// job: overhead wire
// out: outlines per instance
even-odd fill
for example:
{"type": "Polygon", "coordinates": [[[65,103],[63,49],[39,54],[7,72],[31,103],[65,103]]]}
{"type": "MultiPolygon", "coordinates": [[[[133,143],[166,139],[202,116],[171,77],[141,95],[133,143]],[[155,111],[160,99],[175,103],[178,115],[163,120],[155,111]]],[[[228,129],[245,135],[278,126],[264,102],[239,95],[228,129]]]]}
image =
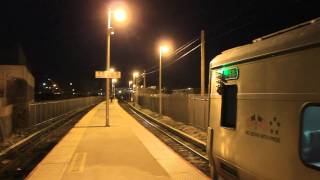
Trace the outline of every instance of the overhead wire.
{"type": "MultiPolygon", "coordinates": [[[[182,51],[189,47],[196,42],[200,40],[199,39],[198,37],[196,38],[195,38],[189,41],[188,42],[181,46],[173,52],[170,56],[171,57],[172,57],[178,54],[182,51]]],[[[151,71],[152,71],[157,68],[158,68],[159,65],[155,65],[150,68],[146,70],[146,72],[151,71]]]]}
{"type": "MultiPolygon", "coordinates": [[[[182,58],[186,56],[201,46],[201,44],[198,44],[198,45],[182,55],[175,59],[171,61],[170,62],[172,63],[165,64],[163,67],[163,69],[166,68],[182,59],[182,58]]],[[[146,75],[154,73],[159,71],[159,69],[155,69],[155,70],[149,72],[143,73],[146,75]]]]}
{"type": "MultiPolygon", "coordinates": [[[[233,32],[241,29],[253,23],[253,21],[250,21],[248,22],[230,30],[220,34],[207,40],[207,41],[209,40],[218,39],[228,34],[233,33],[233,32]]],[[[177,62],[192,52],[201,46],[201,44],[199,44],[184,54],[173,60],[169,63],[164,65],[163,68],[166,68],[173,64],[177,62]]],[[[173,55],[169,57],[173,57],[178,54],[182,51],[189,47],[193,44],[199,40],[199,38],[195,38],[174,51],[173,55]]],[[[155,69],[159,66],[157,65],[156,65],[151,68],[147,69],[149,70],[145,72],[144,75],[147,75],[155,73],[159,71],[159,69],[155,69]]]]}
{"type": "Polygon", "coordinates": [[[201,46],[201,44],[198,44],[198,45],[187,52],[176,59],[172,61],[170,61],[170,63],[164,65],[164,68],[169,66],[177,62],[182,59],[182,58],[186,56],[201,46]]]}

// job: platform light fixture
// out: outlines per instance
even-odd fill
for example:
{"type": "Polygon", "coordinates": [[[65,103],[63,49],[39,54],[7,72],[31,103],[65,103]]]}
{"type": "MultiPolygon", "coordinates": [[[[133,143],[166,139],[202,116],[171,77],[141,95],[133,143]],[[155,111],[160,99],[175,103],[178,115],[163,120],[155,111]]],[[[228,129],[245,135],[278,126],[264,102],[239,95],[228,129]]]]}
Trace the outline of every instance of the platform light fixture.
{"type": "Polygon", "coordinates": [[[159,115],[160,119],[162,116],[162,59],[164,54],[168,54],[170,50],[169,45],[170,44],[166,44],[162,43],[159,48],[159,115]]]}

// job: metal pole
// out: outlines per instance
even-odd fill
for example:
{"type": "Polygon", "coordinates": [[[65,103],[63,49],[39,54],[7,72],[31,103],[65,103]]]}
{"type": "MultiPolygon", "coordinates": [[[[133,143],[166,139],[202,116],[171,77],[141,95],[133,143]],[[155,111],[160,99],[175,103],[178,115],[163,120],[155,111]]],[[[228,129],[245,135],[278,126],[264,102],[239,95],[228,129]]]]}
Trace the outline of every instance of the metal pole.
{"type": "Polygon", "coordinates": [[[162,87],[162,83],[161,85],[162,81],[162,51],[160,47],[160,51],[159,66],[159,116],[161,119],[162,115],[162,93],[161,91],[162,87]]]}
{"type": "Polygon", "coordinates": [[[205,93],[205,33],[203,29],[201,32],[201,95],[202,97],[205,93]]]}
{"type": "MultiPolygon", "coordinates": [[[[108,9],[108,21],[107,38],[107,49],[106,66],[106,70],[109,71],[110,67],[110,45],[111,23],[111,9],[108,9]]],[[[108,77],[106,80],[106,112],[106,126],[108,127],[110,126],[109,121],[109,102],[110,80],[108,77]]]]}
{"type": "Polygon", "coordinates": [[[133,92],[132,90],[132,97],[133,103],[135,106],[136,96],[136,91],[135,93],[136,86],[135,77],[133,74],[133,83],[132,88],[133,92]]]}
{"type": "Polygon", "coordinates": [[[133,90],[134,90],[136,85],[135,76],[133,74],[133,90]]]}
{"type": "Polygon", "coordinates": [[[144,83],[143,87],[146,88],[146,71],[144,69],[144,83]]]}

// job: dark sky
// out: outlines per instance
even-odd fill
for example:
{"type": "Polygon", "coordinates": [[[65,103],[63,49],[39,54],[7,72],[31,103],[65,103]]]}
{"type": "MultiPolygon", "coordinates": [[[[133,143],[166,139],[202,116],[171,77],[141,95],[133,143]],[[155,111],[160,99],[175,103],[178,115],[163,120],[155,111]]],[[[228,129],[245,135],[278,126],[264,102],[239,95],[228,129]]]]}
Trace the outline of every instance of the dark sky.
{"type": "MultiPolygon", "coordinates": [[[[122,72],[121,86],[126,86],[133,70],[144,70],[158,64],[158,55],[156,49],[156,43],[162,37],[168,37],[173,41],[176,48],[193,39],[198,37],[201,29],[206,30],[206,63],[207,67],[212,58],[223,50],[250,42],[258,37],[320,16],[319,7],[316,0],[280,0],[276,1],[248,0],[133,0],[126,1],[130,10],[129,14],[130,20],[125,26],[121,27],[114,24],[116,34],[111,39],[111,65],[122,72]]],[[[108,0],[8,0],[1,3],[4,12],[1,31],[2,43],[18,42],[22,44],[33,73],[38,83],[42,78],[49,77],[54,79],[62,86],[68,82],[72,82],[79,88],[90,91],[103,87],[103,80],[95,80],[94,75],[94,70],[103,70],[105,66],[106,32],[106,13],[108,0]]],[[[170,66],[164,70],[164,85],[173,88],[199,87],[200,49],[198,49],[180,61],[170,66]]],[[[157,72],[147,77],[149,85],[157,83],[157,72]]]]}

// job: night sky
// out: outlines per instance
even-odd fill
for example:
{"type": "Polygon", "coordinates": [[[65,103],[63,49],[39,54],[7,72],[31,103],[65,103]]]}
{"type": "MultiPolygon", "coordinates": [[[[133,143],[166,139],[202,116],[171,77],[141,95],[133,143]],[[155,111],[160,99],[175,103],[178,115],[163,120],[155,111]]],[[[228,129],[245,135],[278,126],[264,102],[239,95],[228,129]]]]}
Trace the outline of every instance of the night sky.
{"type": "MultiPolygon", "coordinates": [[[[201,28],[206,31],[206,62],[207,68],[211,59],[222,51],[242,44],[249,43],[256,38],[276,31],[320,16],[319,7],[316,0],[267,1],[257,0],[213,0],[209,1],[199,0],[132,0],[126,2],[130,10],[128,24],[120,25],[113,24],[115,35],[111,37],[111,66],[122,72],[122,78],[119,86],[127,86],[133,70],[142,71],[158,64],[157,42],[162,38],[170,38],[174,43],[174,47],[178,48],[193,39],[199,37],[201,28]]],[[[104,0],[8,0],[1,3],[2,22],[1,43],[5,45],[14,42],[22,43],[30,68],[38,83],[44,78],[49,77],[55,80],[62,86],[72,81],[75,86],[84,91],[94,91],[104,86],[103,80],[94,78],[94,70],[105,70],[106,28],[106,16],[108,1],[104,0]]],[[[200,49],[197,49],[184,58],[170,66],[164,70],[164,86],[175,89],[200,86],[200,49]]],[[[158,78],[158,74],[154,73],[146,77],[149,85],[156,85],[158,78]]],[[[166,63],[171,61],[177,57],[167,58],[166,63]]]]}

